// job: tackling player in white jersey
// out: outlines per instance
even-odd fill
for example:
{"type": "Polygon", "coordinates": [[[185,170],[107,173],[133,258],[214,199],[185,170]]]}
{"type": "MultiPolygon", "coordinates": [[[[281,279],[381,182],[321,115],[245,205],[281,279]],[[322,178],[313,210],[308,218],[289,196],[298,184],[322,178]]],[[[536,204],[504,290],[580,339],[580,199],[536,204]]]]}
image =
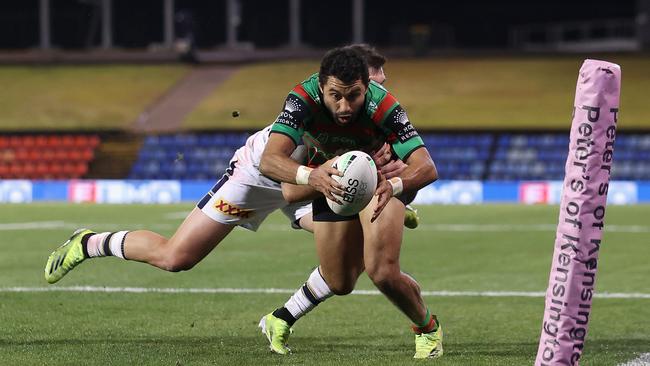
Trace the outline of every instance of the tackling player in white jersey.
{"type": "MultiPolygon", "coordinates": [[[[77,230],[66,242],[49,256],[45,269],[45,278],[50,283],[57,282],[76,266],[87,258],[110,256],[147,263],[161,269],[173,272],[188,270],[198,263],[209,253],[237,226],[256,231],[265,218],[272,212],[279,209],[290,219],[293,227],[313,232],[313,225],[310,202],[286,203],[281,184],[262,175],[259,171],[259,163],[268,139],[271,125],[249,137],[244,145],[236,151],[225,174],[203,198],[186,218],[171,238],[167,238],[155,232],[144,230],[97,233],[86,229],[77,230]]],[[[374,156],[378,165],[387,176],[399,174],[406,166],[402,161],[391,161],[391,154],[388,145],[384,145],[374,156]]],[[[385,60],[380,56],[381,64],[370,62],[370,73],[375,81],[382,83],[385,79],[382,67],[385,60]]],[[[294,153],[295,160],[302,160],[300,145],[294,153]]],[[[412,215],[411,222],[417,223],[417,215],[412,215]]]]}

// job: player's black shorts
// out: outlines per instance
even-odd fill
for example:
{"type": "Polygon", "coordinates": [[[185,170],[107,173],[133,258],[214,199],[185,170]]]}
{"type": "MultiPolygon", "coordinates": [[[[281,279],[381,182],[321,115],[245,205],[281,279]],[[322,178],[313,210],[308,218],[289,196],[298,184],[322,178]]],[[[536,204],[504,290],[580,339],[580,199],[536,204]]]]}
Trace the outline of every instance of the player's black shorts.
{"type": "Polygon", "coordinates": [[[324,196],[321,196],[313,201],[312,204],[313,222],[335,222],[357,220],[359,219],[359,215],[357,214],[349,216],[344,216],[337,214],[332,211],[328,205],[324,196]]]}
{"type": "Polygon", "coordinates": [[[402,194],[397,197],[396,198],[402,202],[405,206],[411,203],[415,198],[417,194],[417,191],[411,191],[402,194]]]}
{"type": "MultiPolygon", "coordinates": [[[[324,196],[321,196],[313,201],[312,205],[313,219],[314,222],[335,222],[355,220],[359,218],[359,215],[357,214],[349,216],[345,216],[339,215],[333,212],[328,205],[324,196]]],[[[410,204],[414,199],[418,191],[412,191],[414,192],[409,192],[396,197],[399,200],[405,205],[410,204]]]]}

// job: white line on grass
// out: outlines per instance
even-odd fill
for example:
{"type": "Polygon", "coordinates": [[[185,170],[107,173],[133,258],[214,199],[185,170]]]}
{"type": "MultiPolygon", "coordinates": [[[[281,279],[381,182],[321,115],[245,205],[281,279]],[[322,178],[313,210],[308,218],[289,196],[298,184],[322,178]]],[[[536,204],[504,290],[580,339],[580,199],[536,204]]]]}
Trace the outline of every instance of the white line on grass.
{"type": "Polygon", "coordinates": [[[649,366],[650,364],[650,353],[646,353],[642,354],[637,358],[629,361],[618,366],[649,366]]]}
{"type": "MultiPolygon", "coordinates": [[[[130,223],[126,224],[104,223],[74,223],[62,221],[36,221],[34,222],[10,223],[0,223],[0,231],[4,231],[64,229],[72,230],[83,227],[95,228],[107,231],[113,230],[134,229],[171,230],[178,226],[174,224],[164,224],[160,223],[147,225],[130,223]]],[[[554,233],[556,229],[556,225],[546,224],[523,224],[519,225],[501,224],[420,224],[416,230],[421,231],[446,232],[527,232],[533,231],[554,233]]],[[[650,226],[632,225],[605,225],[605,232],[635,233],[650,233],[650,226]]],[[[261,230],[274,231],[296,231],[288,224],[267,224],[262,226],[261,230]]]]}
{"type": "MultiPolygon", "coordinates": [[[[234,294],[292,294],[296,289],[267,288],[159,288],[137,287],[109,287],[87,286],[70,286],[64,287],[52,286],[50,287],[1,287],[0,292],[23,292],[27,293],[42,292],[85,292],[108,293],[169,293],[174,294],[181,293],[192,293],[215,294],[223,293],[234,294]]],[[[527,297],[542,298],[546,294],[542,292],[495,291],[494,291],[422,291],[422,295],[426,296],[443,297],[527,297]]],[[[596,293],[594,296],[598,298],[617,299],[650,299],[650,293],[596,293]]],[[[382,295],[378,290],[355,290],[352,294],[359,295],[369,295],[373,296],[382,295]]]]}
{"type": "Polygon", "coordinates": [[[0,231],[26,230],[49,229],[57,229],[65,226],[65,221],[39,221],[37,222],[33,222],[11,223],[0,223],[0,231]]]}

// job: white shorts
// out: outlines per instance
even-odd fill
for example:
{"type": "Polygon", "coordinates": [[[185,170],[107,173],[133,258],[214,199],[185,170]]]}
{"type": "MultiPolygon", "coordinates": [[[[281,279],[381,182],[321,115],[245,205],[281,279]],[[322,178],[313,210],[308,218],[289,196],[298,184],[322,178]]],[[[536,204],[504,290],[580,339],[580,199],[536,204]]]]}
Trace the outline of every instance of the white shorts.
{"type": "Polygon", "coordinates": [[[284,200],[280,186],[261,185],[260,179],[252,177],[244,172],[239,171],[232,175],[227,172],[203,198],[198,202],[197,207],[208,216],[214,220],[223,224],[238,225],[249,230],[256,231],[267,216],[272,212],[279,209],[290,219],[292,228],[299,229],[298,222],[304,215],[311,214],[312,209],[311,204],[304,202],[289,204],[284,200]]]}

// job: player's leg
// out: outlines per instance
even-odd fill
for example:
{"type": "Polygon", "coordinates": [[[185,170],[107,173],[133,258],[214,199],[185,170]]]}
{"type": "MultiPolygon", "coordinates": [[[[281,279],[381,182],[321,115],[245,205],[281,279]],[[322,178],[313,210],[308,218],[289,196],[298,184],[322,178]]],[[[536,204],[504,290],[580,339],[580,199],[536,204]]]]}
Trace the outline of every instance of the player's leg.
{"type": "Polygon", "coordinates": [[[126,259],[147,263],[162,269],[173,272],[188,270],[198,263],[208,254],[231,232],[235,225],[218,222],[208,216],[198,208],[194,208],[170,239],[151,231],[141,230],[130,232],[126,238],[124,245],[124,255],[126,259]]]}
{"type": "Polygon", "coordinates": [[[419,284],[409,275],[401,271],[399,260],[402,238],[404,213],[405,209],[404,204],[395,198],[391,199],[382,213],[373,224],[369,222],[376,203],[376,196],[367,207],[369,208],[360,213],[360,220],[363,228],[364,242],[364,261],[368,275],[375,285],[392,302],[413,322],[416,333],[416,357],[439,357],[442,353],[441,329],[434,314],[430,314],[421,296],[419,284]],[[421,338],[431,342],[424,342],[421,338]]]}
{"type": "MultiPolygon", "coordinates": [[[[370,215],[372,209],[365,210],[360,215],[364,233],[365,245],[364,257],[366,266],[366,271],[373,283],[415,323],[420,323],[426,317],[426,309],[421,298],[419,285],[407,275],[401,272],[399,262],[399,255],[402,239],[403,228],[402,224],[404,215],[404,205],[396,199],[391,199],[382,213],[374,223],[370,223],[370,215]]],[[[376,202],[376,197],[367,207],[372,208],[376,202]]]]}
{"type": "Polygon", "coordinates": [[[45,270],[45,277],[48,282],[53,283],[58,281],[72,269],[87,258],[110,256],[147,263],[167,271],[178,271],[190,269],[201,260],[212,250],[238,225],[255,230],[270,212],[284,205],[281,190],[254,186],[247,184],[244,178],[225,175],[206,195],[180,226],[174,235],[169,239],[157,233],[145,230],[96,233],[88,230],[77,232],[67,242],[52,253],[48,259],[45,270]]]}
{"type": "Polygon", "coordinates": [[[234,225],[223,224],[215,221],[207,216],[196,207],[188,216],[170,239],[154,232],[145,230],[96,233],[89,230],[84,230],[77,232],[62,246],[53,252],[50,256],[46,265],[45,274],[46,280],[50,283],[54,283],[61,279],[68,272],[86,259],[95,257],[112,256],[120,258],[148,263],[159,268],[169,271],[176,271],[187,270],[191,268],[202,259],[233,229],[234,225]]]}
{"type": "Polygon", "coordinates": [[[291,327],[295,322],[333,294],[344,295],[351,292],[359,276],[363,271],[363,249],[362,244],[363,238],[361,228],[357,217],[346,217],[335,215],[329,208],[323,198],[314,202],[314,229],[317,251],[321,265],[312,272],[307,280],[289,299],[284,306],[265,316],[260,322],[260,326],[270,342],[271,350],[277,353],[285,354],[290,352],[287,342],[291,327]]]}
{"type": "Polygon", "coordinates": [[[312,233],[314,232],[314,224],[313,217],[310,213],[301,217],[298,222],[300,227],[305,230],[312,233]]]}
{"type": "Polygon", "coordinates": [[[311,233],[313,233],[313,222],[312,205],[310,201],[306,202],[302,202],[292,203],[286,206],[281,209],[284,215],[289,219],[291,223],[291,227],[295,229],[302,229],[311,233]]]}

